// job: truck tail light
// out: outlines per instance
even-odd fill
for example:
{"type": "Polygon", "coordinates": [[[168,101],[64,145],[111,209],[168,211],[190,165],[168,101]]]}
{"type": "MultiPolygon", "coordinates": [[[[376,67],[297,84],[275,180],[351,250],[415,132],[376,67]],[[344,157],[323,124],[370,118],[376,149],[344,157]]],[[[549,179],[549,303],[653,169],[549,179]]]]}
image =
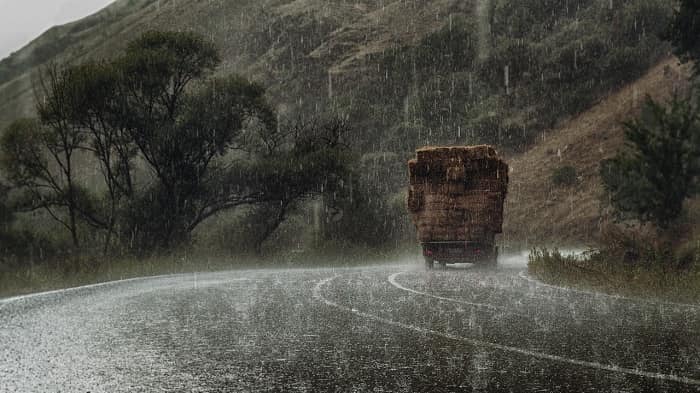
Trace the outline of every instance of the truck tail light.
{"type": "Polygon", "coordinates": [[[434,253],[430,250],[425,250],[424,253],[425,256],[432,256],[433,254],[434,253]]]}

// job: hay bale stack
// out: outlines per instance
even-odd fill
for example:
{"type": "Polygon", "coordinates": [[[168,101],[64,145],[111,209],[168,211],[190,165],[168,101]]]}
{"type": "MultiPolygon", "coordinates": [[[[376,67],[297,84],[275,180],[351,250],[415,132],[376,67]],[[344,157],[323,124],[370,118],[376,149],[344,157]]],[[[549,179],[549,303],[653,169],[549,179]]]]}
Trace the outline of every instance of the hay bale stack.
{"type": "Polygon", "coordinates": [[[495,235],[502,232],[503,218],[503,207],[508,185],[508,165],[501,160],[493,147],[483,145],[470,147],[428,147],[417,150],[417,158],[409,161],[410,184],[407,205],[413,216],[413,220],[418,230],[418,237],[421,242],[442,241],[470,241],[493,242],[495,235]]]}

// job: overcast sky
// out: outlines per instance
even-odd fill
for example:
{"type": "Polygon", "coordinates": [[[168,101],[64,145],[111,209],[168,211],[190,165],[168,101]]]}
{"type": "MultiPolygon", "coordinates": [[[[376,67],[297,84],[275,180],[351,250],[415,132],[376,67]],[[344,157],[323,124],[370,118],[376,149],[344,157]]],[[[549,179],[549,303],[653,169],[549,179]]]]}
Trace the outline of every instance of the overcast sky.
{"type": "Polygon", "coordinates": [[[0,60],[22,47],[54,25],[64,24],[94,13],[112,2],[114,0],[0,0],[0,60]]]}

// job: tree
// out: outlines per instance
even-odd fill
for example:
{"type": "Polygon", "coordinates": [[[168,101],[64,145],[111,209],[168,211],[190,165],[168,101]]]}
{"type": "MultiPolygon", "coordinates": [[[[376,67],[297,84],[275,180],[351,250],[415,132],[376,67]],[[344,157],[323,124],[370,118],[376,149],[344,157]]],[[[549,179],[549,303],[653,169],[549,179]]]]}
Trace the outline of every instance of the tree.
{"type": "Polygon", "coordinates": [[[627,148],[612,159],[602,162],[600,172],[604,187],[613,205],[620,213],[645,222],[651,222],[663,229],[681,215],[684,201],[699,191],[700,161],[700,119],[694,106],[688,101],[674,97],[667,108],[648,98],[640,118],[625,124],[625,133],[627,148]]]}
{"type": "Polygon", "coordinates": [[[127,236],[141,235],[140,248],[169,247],[173,240],[183,240],[192,229],[200,204],[204,198],[204,183],[210,181],[210,169],[215,158],[222,158],[237,144],[236,139],[243,129],[256,122],[262,127],[274,128],[275,115],[264,99],[265,89],[240,77],[206,79],[220,61],[214,45],[193,33],[148,32],[128,45],[125,55],[112,62],[90,62],[73,66],[49,66],[41,73],[36,90],[37,120],[20,121],[10,127],[3,141],[6,168],[15,184],[27,193],[25,209],[43,208],[69,229],[74,245],[78,247],[78,218],[97,229],[106,231],[104,251],[108,251],[111,239],[117,229],[127,236]],[[76,186],[74,156],[81,151],[91,153],[96,158],[103,176],[106,194],[97,198],[76,186]],[[154,175],[156,182],[146,186],[146,192],[135,192],[133,160],[143,161],[154,175]],[[58,208],[67,210],[67,219],[62,215],[58,208]],[[203,87],[191,89],[193,81],[203,87]]]}
{"type": "Polygon", "coordinates": [[[2,148],[5,153],[5,168],[14,184],[26,192],[20,204],[23,210],[43,209],[69,230],[75,248],[79,247],[78,218],[93,227],[108,231],[103,249],[107,253],[117,219],[117,208],[123,196],[133,194],[130,165],[134,152],[125,138],[124,130],[116,120],[121,117],[117,94],[119,79],[118,73],[110,64],[90,62],[82,65],[61,67],[51,64],[41,72],[35,89],[38,120],[20,120],[9,127],[6,138],[2,139],[2,148]],[[76,156],[81,152],[94,153],[105,181],[109,209],[98,209],[96,197],[76,184],[76,156]],[[61,210],[67,210],[67,218],[63,217],[61,210]]]}
{"type": "Polygon", "coordinates": [[[8,203],[7,198],[11,188],[0,181],[0,267],[2,269],[5,257],[12,253],[18,245],[17,240],[10,228],[14,219],[14,214],[8,203]]]}
{"type": "MultiPolygon", "coordinates": [[[[101,209],[88,203],[89,199],[84,198],[77,206],[82,218],[93,227],[107,231],[102,252],[107,253],[117,224],[117,212],[123,200],[133,197],[134,193],[131,166],[131,162],[135,156],[135,149],[126,132],[123,122],[125,108],[121,91],[119,70],[111,64],[103,62],[88,62],[80,65],[64,67],[56,81],[49,86],[42,85],[44,107],[49,103],[54,107],[64,108],[51,116],[80,133],[82,140],[77,149],[91,153],[97,159],[107,192],[103,200],[107,206],[101,209]],[[63,92],[59,96],[56,91],[63,92]]],[[[48,72],[50,78],[54,73],[48,72]]]]}
{"type": "Polygon", "coordinates": [[[9,226],[12,222],[14,218],[13,212],[8,205],[7,200],[7,196],[10,191],[10,187],[0,181],[0,235],[9,231],[9,226]]]}
{"type": "MultiPolygon", "coordinates": [[[[263,244],[280,226],[287,218],[290,212],[299,207],[300,202],[310,197],[331,194],[347,181],[352,161],[349,148],[345,141],[350,127],[343,121],[335,119],[327,121],[298,122],[272,130],[263,128],[261,132],[247,140],[253,159],[230,167],[224,181],[218,183],[225,188],[236,187],[238,191],[211,192],[212,195],[238,195],[245,198],[250,198],[253,208],[246,219],[255,221],[250,225],[251,247],[257,254],[261,254],[263,244]]],[[[202,211],[201,221],[220,210],[225,209],[230,202],[222,201],[208,204],[206,210],[202,211]]]]}
{"type": "Polygon", "coordinates": [[[78,220],[105,234],[104,253],[109,251],[111,240],[115,235],[139,253],[169,248],[189,240],[191,234],[204,220],[225,210],[244,205],[263,204],[277,207],[268,231],[263,232],[262,241],[277,228],[297,201],[322,190],[323,185],[342,175],[344,147],[340,141],[345,125],[338,123],[283,127],[278,124],[276,112],[267,101],[265,88],[236,75],[215,78],[211,76],[219,61],[219,55],[212,43],[193,33],[173,32],[148,32],[128,45],[124,55],[111,62],[89,62],[77,65],[47,68],[41,76],[36,95],[38,119],[20,121],[13,125],[0,143],[4,154],[3,163],[14,185],[26,192],[27,209],[43,208],[69,229],[76,249],[79,243],[78,220]],[[75,155],[80,152],[100,169],[105,187],[91,186],[91,193],[76,184],[75,155]]]}
{"type": "Polygon", "coordinates": [[[364,247],[378,248],[396,244],[408,231],[404,230],[412,226],[406,214],[405,193],[405,178],[395,176],[396,173],[404,173],[408,155],[386,152],[366,153],[360,156],[352,157],[348,169],[348,173],[335,187],[324,192],[324,216],[322,222],[322,239],[331,243],[352,244],[364,247]]]}
{"type": "Polygon", "coordinates": [[[66,125],[61,121],[49,122],[56,127],[45,127],[35,120],[21,119],[12,123],[5,131],[0,141],[0,149],[1,153],[0,164],[9,180],[16,186],[24,190],[24,197],[19,203],[18,210],[29,211],[42,209],[69,231],[74,248],[79,248],[77,217],[78,213],[78,204],[80,191],[75,183],[75,178],[73,156],[81,140],[80,134],[72,127],[66,125]],[[63,209],[67,210],[68,218],[64,218],[59,212],[63,209]]]}
{"type": "Polygon", "coordinates": [[[203,90],[172,99],[177,103],[172,108],[162,107],[168,113],[151,114],[148,121],[136,120],[129,128],[129,135],[158,181],[146,197],[154,204],[154,208],[144,212],[132,212],[131,231],[140,233],[146,247],[154,246],[168,248],[173,242],[186,241],[193,229],[207,217],[225,209],[253,202],[256,192],[247,187],[231,188],[222,187],[221,182],[225,164],[217,161],[237,150],[246,150],[245,131],[255,128],[275,128],[275,114],[264,98],[265,90],[260,86],[235,76],[207,81],[203,90]],[[216,198],[211,198],[212,189],[216,189],[216,198]]]}
{"type": "Polygon", "coordinates": [[[671,41],[674,47],[676,55],[683,61],[692,61],[696,64],[694,67],[694,72],[696,76],[700,73],[700,68],[697,67],[697,62],[700,58],[700,40],[697,39],[700,37],[700,2],[696,0],[680,0],[679,6],[675,12],[674,18],[666,37],[671,41]]]}

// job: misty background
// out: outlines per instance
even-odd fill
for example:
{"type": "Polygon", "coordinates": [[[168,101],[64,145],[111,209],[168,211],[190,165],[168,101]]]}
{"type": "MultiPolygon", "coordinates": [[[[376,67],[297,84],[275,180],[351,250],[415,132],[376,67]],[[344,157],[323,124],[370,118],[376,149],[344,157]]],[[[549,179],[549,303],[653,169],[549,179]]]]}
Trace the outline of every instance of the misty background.
{"type": "Polygon", "coordinates": [[[3,11],[0,15],[0,59],[5,58],[53,26],[67,23],[81,18],[97,11],[111,3],[111,0],[25,0],[0,0],[0,7],[3,11]]]}

